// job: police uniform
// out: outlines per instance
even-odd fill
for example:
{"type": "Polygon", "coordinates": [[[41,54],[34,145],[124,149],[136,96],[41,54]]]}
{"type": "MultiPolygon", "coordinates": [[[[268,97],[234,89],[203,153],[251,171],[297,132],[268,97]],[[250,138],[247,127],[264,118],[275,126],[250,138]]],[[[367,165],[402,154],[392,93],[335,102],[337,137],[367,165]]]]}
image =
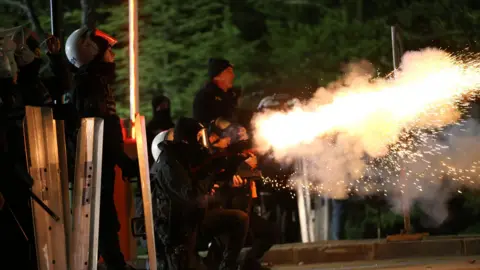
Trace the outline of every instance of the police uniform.
{"type": "Polygon", "coordinates": [[[100,214],[99,241],[99,252],[110,269],[124,269],[125,265],[125,261],[120,249],[118,233],[120,227],[114,202],[114,198],[115,166],[118,165],[122,170],[123,176],[131,176],[138,175],[136,164],[123,152],[123,137],[121,128],[120,119],[116,113],[116,105],[112,89],[109,84],[112,81],[115,68],[115,64],[101,62],[97,60],[81,67],[75,75],[75,89],[73,95],[73,101],[76,106],[79,118],[94,117],[98,117],[104,119],[104,133],[102,167],[101,191],[100,214]]]}
{"type": "Polygon", "coordinates": [[[232,92],[229,91],[225,92],[212,82],[208,82],[196,95],[194,100],[193,107],[193,118],[205,125],[216,119],[220,117],[227,119],[231,119],[233,115],[236,105],[236,100],[232,92]]]}
{"type": "Polygon", "coordinates": [[[226,60],[222,59],[210,59],[209,62],[208,72],[210,80],[204,86],[196,95],[193,104],[193,118],[206,126],[212,121],[220,117],[227,119],[232,119],[237,103],[237,96],[238,92],[229,90],[225,91],[218,87],[213,81],[214,78],[226,69],[233,66],[226,60]]]}

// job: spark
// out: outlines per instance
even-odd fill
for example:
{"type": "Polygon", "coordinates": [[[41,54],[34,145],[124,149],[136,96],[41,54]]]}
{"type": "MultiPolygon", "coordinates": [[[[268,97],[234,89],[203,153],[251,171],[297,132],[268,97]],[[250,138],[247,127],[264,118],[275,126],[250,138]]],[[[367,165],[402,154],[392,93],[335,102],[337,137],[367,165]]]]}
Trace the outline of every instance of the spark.
{"type": "MultiPolygon", "coordinates": [[[[478,182],[476,174],[480,161],[475,161],[468,167],[458,167],[452,154],[457,150],[444,142],[455,136],[445,131],[447,127],[457,127],[462,132],[467,132],[459,118],[471,100],[477,96],[480,83],[480,58],[476,54],[453,55],[437,49],[428,49],[410,53],[404,56],[402,65],[395,78],[372,78],[357,74],[349,85],[338,88],[335,94],[330,94],[324,89],[320,89],[317,94],[329,95],[328,102],[316,98],[288,112],[270,112],[258,115],[253,119],[256,129],[255,140],[261,149],[272,149],[276,158],[282,160],[287,156],[294,159],[304,158],[308,164],[305,170],[298,171],[287,181],[279,181],[269,178],[262,179],[275,188],[292,190],[297,189],[300,178],[310,178],[308,183],[301,187],[317,193],[329,193],[341,186],[359,193],[379,192],[385,196],[396,193],[405,194],[428,191],[430,186],[446,179],[471,185],[478,182]],[[361,169],[352,169],[349,174],[350,179],[339,181],[335,176],[346,173],[341,170],[356,160],[347,160],[340,165],[324,157],[329,151],[338,150],[335,145],[342,144],[344,151],[349,143],[360,147],[366,158],[361,158],[362,164],[361,169]],[[310,172],[316,172],[320,167],[324,175],[313,177],[310,172]],[[332,138],[339,137],[345,139],[331,144],[332,138]]],[[[341,152],[335,156],[347,156],[351,154],[341,152]]]]}

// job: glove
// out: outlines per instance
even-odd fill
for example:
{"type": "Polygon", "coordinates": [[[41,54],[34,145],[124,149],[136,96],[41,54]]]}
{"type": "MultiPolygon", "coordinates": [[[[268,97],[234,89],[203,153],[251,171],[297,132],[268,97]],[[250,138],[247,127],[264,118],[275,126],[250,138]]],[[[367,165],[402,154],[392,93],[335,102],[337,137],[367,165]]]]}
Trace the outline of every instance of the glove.
{"type": "Polygon", "coordinates": [[[121,164],[124,166],[121,166],[123,176],[129,178],[139,177],[140,175],[140,171],[138,159],[131,159],[127,162],[122,162],[125,164],[121,164]]]}
{"type": "Polygon", "coordinates": [[[243,140],[238,142],[237,142],[229,146],[227,150],[228,152],[237,153],[241,153],[245,151],[253,148],[253,142],[250,140],[243,140]]]}
{"type": "Polygon", "coordinates": [[[5,204],[5,200],[2,193],[0,191],[0,211],[3,210],[4,204],[5,204]]]}

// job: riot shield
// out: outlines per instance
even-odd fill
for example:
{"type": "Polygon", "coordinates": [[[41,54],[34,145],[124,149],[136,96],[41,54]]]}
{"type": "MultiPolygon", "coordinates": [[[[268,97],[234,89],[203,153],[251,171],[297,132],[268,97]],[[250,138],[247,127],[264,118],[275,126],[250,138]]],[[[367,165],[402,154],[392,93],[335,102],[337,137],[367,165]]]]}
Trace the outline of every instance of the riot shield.
{"type": "MultiPolygon", "coordinates": [[[[69,185],[69,176],[67,160],[66,140],[65,135],[65,126],[63,120],[56,120],[57,134],[58,149],[59,159],[60,175],[62,192],[63,204],[63,216],[65,229],[66,243],[66,253],[70,254],[69,250],[70,246],[72,226],[71,200],[69,185]]],[[[68,257],[67,260],[68,263],[68,257]]]]}
{"type": "Polygon", "coordinates": [[[146,236],[150,269],[157,269],[156,252],[155,242],[154,225],[152,207],[152,202],[149,170],[148,157],[148,148],[146,136],[145,117],[137,114],[135,118],[135,130],[137,151],[140,170],[140,178],[142,193],[144,215],[146,236]]]}
{"type": "Polygon", "coordinates": [[[96,270],[98,258],[98,243],[99,225],[100,203],[101,179],[103,146],[103,130],[104,126],[103,119],[95,118],[84,118],[81,122],[81,126],[77,136],[77,142],[75,172],[73,207],[72,238],[70,249],[70,264],[72,270],[96,270]]]}
{"type": "Polygon", "coordinates": [[[67,263],[66,242],[64,222],[63,204],[64,200],[63,196],[61,179],[57,138],[57,127],[53,115],[52,109],[47,107],[36,107],[26,106],[24,125],[26,154],[29,173],[33,179],[32,198],[35,202],[32,202],[32,208],[35,231],[36,247],[38,266],[39,270],[68,269],[67,263]]]}

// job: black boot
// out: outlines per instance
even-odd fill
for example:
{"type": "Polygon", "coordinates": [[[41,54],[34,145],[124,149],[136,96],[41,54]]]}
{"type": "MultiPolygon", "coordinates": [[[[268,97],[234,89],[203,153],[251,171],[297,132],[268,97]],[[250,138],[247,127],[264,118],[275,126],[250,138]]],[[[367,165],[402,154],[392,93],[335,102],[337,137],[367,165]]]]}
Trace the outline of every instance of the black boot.
{"type": "Polygon", "coordinates": [[[271,268],[264,266],[262,266],[260,262],[253,260],[245,260],[241,267],[241,270],[270,270],[271,268]]]}

